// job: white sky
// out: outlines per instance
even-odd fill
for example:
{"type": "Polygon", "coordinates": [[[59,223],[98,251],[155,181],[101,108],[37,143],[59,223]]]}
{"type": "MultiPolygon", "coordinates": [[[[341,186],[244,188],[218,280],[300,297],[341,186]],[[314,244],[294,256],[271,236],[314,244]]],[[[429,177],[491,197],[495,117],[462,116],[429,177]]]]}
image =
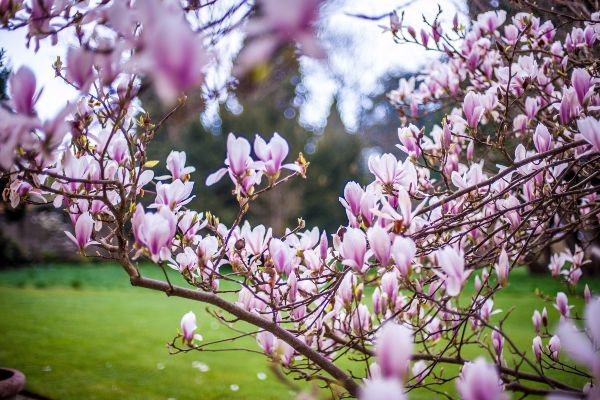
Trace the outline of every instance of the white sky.
{"type": "MultiPolygon", "coordinates": [[[[465,7],[464,0],[331,0],[323,9],[319,35],[328,51],[328,62],[324,63],[305,58],[301,59],[302,83],[306,91],[307,102],[301,107],[300,120],[302,124],[317,127],[324,125],[334,98],[337,98],[339,110],[345,125],[351,131],[356,129],[360,111],[370,106],[369,96],[379,94],[384,90],[380,80],[388,74],[397,75],[403,71],[416,71],[429,59],[439,55],[413,45],[399,45],[394,43],[389,32],[384,34],[380,26],[389,24],[387,18],[377,21],[359,19],[346,14],[381,15],[401,6],[409,4],[405,11],[405,24],[413,25],[418,31],[423,24],[422,15],[431,20],[437,12],[438,4],[442,4],[443,20],[447,25],[457,11],[464,12],[465,7]]],[[[34,69],[39,85],[44,87],[37,109],[42,118],[48,118],[56,114],[68,100],[75,99],[76,91],[54,76],[52,65],[58,55],[64,59],[67,47],[63,42],[53,47],[48,39],[43,41],[38,52],[25,47],[25,29],[13,32],[0,31],[0,46],[6,50],[9,62],[14,71],[24,64],[34,69]]]]}

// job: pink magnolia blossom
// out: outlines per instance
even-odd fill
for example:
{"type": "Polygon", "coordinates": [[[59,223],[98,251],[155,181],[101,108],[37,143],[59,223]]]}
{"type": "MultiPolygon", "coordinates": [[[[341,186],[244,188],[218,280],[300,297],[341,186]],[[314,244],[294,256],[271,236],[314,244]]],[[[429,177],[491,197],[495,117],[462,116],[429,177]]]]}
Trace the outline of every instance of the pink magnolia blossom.
{"type": "Polygon", "coordinates": [[[592,298],[591,292],[589,288],[588,284],[586,284],[584,290],[584,297],[586,304],[589,304],[592,298]]]}
{"type": "Polygon", "coordinates": [[[537,361],[540,362],[542,357],[543,351],[543,347],[542,340],[540,336],[537,336],[533,339],[532,344],[532,351],[537,361]]]}
{"type": "Polygon", "coordinates": [[[577,125],[580,133],[587,142],[592,145],[592,151],[596,152],[600,152],[600,121],[599,121],[593,117],[589,116],[584,118],[577,121],[577,125]]]}
{"type": "Polygon", "coordinates": [[[491,337],[492,345],[499,359],[501,359],[500,358],[502,354],[504,343],[504,336],[496,329],[494,329],[491,334],[491,337]]]}
{"type": "Polygon", "coordinates": [[[228,168],[222,168],[208,176],[206,180],[206,185],[210,186],[217,182],[229,171],[233,177],[240,179],[244,177],[248,172],[248,171],[254,164],[252,159],[250,156],[251,147],[249,142],[244,137],[237,138],[231,133],[229,133],[227,141],[227,159],[224,161],[228,168]]]}
{"type": "Polygon", "coordinates": [[[246,248],[251,254],[256,255],[260,254],[267,248],[267,244],[272,236],[272,228],[266,229],[265,225],[259,225],[253,228],[251,228],[249,223],[246,222],[242,227],[241,233],[246,243],[246,248]]]}
{"type": "Polygon", "coordinates": [[[356,277],[353,273],[346,273],[338,289],[337,294],[340,298],[343,304],[348,308],[351,306],[353,301],[355,297],[356,277]]]}
{"type": "Polygon", "coordinates": [[[549,132],[546,126],[540,123],[536,128],[533,138],[534,144],[537,151],[541,153],[551,150],[553,147],[552,137],[549,132]]]}
{"type": "Polygon", "coordinates": [[[561,319],[568,319],[570,315],[570,309],[574,306],[569,306],[568,302],[568,298],[566,294],[563,292],[558,292],[556,298],[556,302],[554,306],[559,312],[561,316],[561,319]]]}
{"type": "Polygon", "coordinates": [[[355,216],[359,216],[361,209],[361,200],[364,192],[360,185],[354,181],[350,181],[345,185],[344,192],[344,198],[339,197],[339,200],[343,206],[355,216]]]}
{"type": "Polygon", "coordinates": [[[350,267],[354,270],[360,273],[364,273],[368,267],[366,263],[367,259],[367,243],[364,232],[357,228],[348,228],[345,232],[340,250],[340,254],[343,259],[342,263],[350,267]]]}
{"type": "Polygon", "coordinates": [[[559,115],[561,124],[567,125],[578,115],[579,109],[579,104],[575,90],[573,88],[563,89],[562,99],[559,108],[559,115]]]}
{"type": "Polygon", "coordinates": [[[137,233],[138,241],[147,248],[152,260],[156,262],[167,259],[170,255],[170,251],[169,247],[175,234],[177,222],[176,217],[168,207],[161,207],[157,213],[149,213],[143,214],[143,210],[133,221],[133,230],[137,233]]]}
{"type": "Polygon", "coordinates": [[[485,30],[489,33],[494,33],[494,31],[504,23],[506,19],[506,12],[503,10],[493,10],[478,15],[477,20],[477,24],[480,28],[485,30]]]}
{"type": "Polygon", "coordinates": [[[525,102],[525,115],[527,116],[528,120],[533,120],[537,114],[540,108],[539,99],[534,97],[528,97],[525,102]]]}
{"type": "Polygon", "coordinates": [[[195,196],[190,196],[193,189],[193,182],[189,181],[185,182],[185,183],[178,179],[168,184],[160,182],[157,183],[156,188],[156,196],[155,201],[149,208],[157,208],[164,205],[174,210],[178,210],[178,209],[192,201],[195,196]]]}
{"type": "Polygon", "coordinates": [[[429,35],[425,29],[421,29],[420,33],[421,41],[422,45],[426,48],[427,48],[429,39],[429,35]]]}
{"type": "Polygon", "coordinates": [[[457,382],[457,388],[462,400],[503,400],[508,399],[497,371],[495,367],[487,363],[484,358],[479,357],[473,362],[469,362],[465,363],[461,371],[460,376],[457,382]]]}
{"type": "Polygon", "coordinates": [[[410,368],[410,358],[413,352],[414,347],[412,333],[407,327],[393,322],[389,322],[384,324],[376,340],[375,353],[383,378],[395,378],[403,381],[407,381],[410,368]]]}
{"type": "Polygon", "coordinates": [[[415,125],[411,124],[409,126],[405,127],[398,128],[398,136],[401,144],[395,146],[411,157],[415,158],[419,158],[421,154],[421,149],[419,146],[419,139],[420,131],[415,125]]]}
{"type": "Polygon", "coordinates": [[[541,315],[537,309],[535,309],[533,314],[532,317],[532,322],[534,326],[536,333],[540,334],[541,323],[542,325],[542,319],[541,315]]]}
{"type": "Polygon", "coordinates": [[[34,107],[41,93],[41,92],[36,93],[36,79],[32,70],[26,66],[21,66],[17,71],[11,75],[9,79],[10,89],[10,95],[14,110],[18,113],[26,115],[32,115],[34,112],[34,107]]]}
{"type": "Polygon", "coordinates": [[[436,271],[436,273],[443,281],[445,285],[447,294],[453,297],[458,296],[462,290],[468,277],[472,271],[465,271],[464,266],[464,259],[463,252],[450,246],[447,246],[436,252],[436,259],[441,271],[436,271]]]}
{"type": "Polygon", "coordinates": [[[473,129],[476,128],[483,114],[484,110],[480,103],[478,95],[471,91],[467,93],[464,99],[463,106],[463,111],[465,115],[466,121],[468,126],[473,129]]]}
{"type": "Polygon", "coordinates": [[[75,235],[67,231],[64,232],[68,237],[71,240],[78,246],[79,250],[83,250],[87,247],[91,245],[98,244],[98,242],[92,240],[91,238],[94,227],[94,221],[90,213],[86,211],[77,218],[77,222],[75,224],[75,235]]]}
{"type": "Polygon", "coordinates": [[[266,173],[271,176],[275,175],[280,171],[282,167],[297,171],[300,169],[294,164],[281,165],[288,154],[289,148],[287,141],[281,137],[278,133],[274,133],[272,138],[268,143],[261,137],[257,134],[254,143],[254,150],[257,156],[264,164],[266,173]]]}
{"type": "Polygon", "coordinates": [[[600,356],[597,351],[600,341],[600,298],[595,298],[585,307],[585,332],[581,331],[569,321],[562,321],[557,330],[556,334],[560,340],[561,346],[572,359],[590,369],[597,382],[600,378],[600,356]]]}
{"type": "Polygon", "coordinates": [[[136,67],[152,76],[157,93],[164,103],[173,103],[179,94],[200,85],[204,81],[205,69],[211,58],[205,47],[203,38],[200,34],[193,32],[189,24],[185,23],[185,16],[174,3],[159,3],[151,1],[145,1],[135,5],[139,8],[144,29],[141,38],[144,45],[144,50],[136,61],[136,67]]]}
{"type": "Polygon", "coordinates": [[[368,164],[369,170],[377,179],[380,183],[391,185],[399,181],[403,174],[402,163],[399,162],[394,155],[387,153],[380,156],[376,155],[369,157],[368,164]]]}
{"type": "Polygon", "coordinates": [[[184,252],[177,254],[175,258],[176,263],[171,263],[168,265],[172,268],[181,272],[187,271],[192,272],[196,271],[199,265],[198,262],[198,256],[191,247],[186,247],[184,252]]]}
{"type": "Polygon", "coordinates": [[[571,76],[571,81],[576,94],[579,104],[583,105],[588,97],[588,96],[593,85],[593,81],[591,77],[585,69],[575,68],[571,76]]]}
{"type": "Polygon", "coordinates": [[[552,336],[548,344],[548,350],[550,354],[550,358],[551,358],[556,361],[558,361],[559,356],[561,348],[561,342],[558,336],[554,335],[555,336],[552,336]]]}
{"type": "Polygon", "coordinates": [[[416,245],[412,239],[399,236],[396,236],[390,250],[392,257],[394,261],[394,265],[397,269],[401,276],[406,277],[410,276],[411,265],[416,253],[416,245]]]}
{"type": "Polygon", "coordinates": [[[499,256],[498,262],[495,266],[495,269],[499,284],[503,287],[507,285],[510,268],[510,262],[508,258],[508,255],[505,249],[502,250],[499,256]]]}
{"type": "Polygon", "coordinates": [[[67,72],[66,76],[69,81],[74,83],[81,91],[87,91],[92,81],[94,73],[93,67],[94,63],[94,54],[83,48],[79,48],[71,47],[67,52],[66,63],[67,61],[67,72]]]}
{"type": "Polygon", "coordinates": [[[351,322],[353,331],[356,335],[363,335],[370,330],[371,326],[371,316],[368,307],[364,304],[359,304],[358,306],[352,314],[351,318],[351,322]]]}
{"type": "Polygon", "coordinates": [[[315,58],[322,58],[324,53],[315,35],[313,25],[317,17],[321,0],[298,1],[294,0],[262,0],[258,2],[262,13],[247,24],[246,31],[251,38],[250,43],[246,46],[237,59],[235,74],[239,76],[246,73],[250,69],[259,64],[266,62],[271,55],[281,46],[290,42],[294,42],[298,44],[302,53],[315,58]]]}
{"type": "Polygon", "coordinates": [[[405,400],[407,397],[401,384],[397,379],[386,379],[379,378],[375,379],[371,379],[366,381],[363,387],[361,387],[358,398],[361,400],[405,400]]]}
{"type": "Polygon", "coordinates": [[[184,343],[192,344],[191,343],[194,338],[194,335],[197,328],[196,317],[194,313],[190,311],[183,316],[181,320],[181,327],[183,338],[184,343]]]}
{"type": "Polygon", "coordinates": [[[395,304],[398,296],[399,288],[398,282],[397,275],[395,271],[390,271],[382,275],[380,288],[385,295],[387,299],[390,304],[395,304]]]}
{"type": "Polygon", "coordinates": [[[282,273],[290,274],[294,266],[293,263],[293,256],[292,249],[284,242],[279,239],[274,238],[270,240],[269,248],[269,252],[273,261],[274,266],[276,271],[281,274],[282,273]]]}
{"type": "Polygon", "coordinates": [[[380,226],[376,225],[367,230],[367,236],[370,247],[376,258],[382,266],[386,267],[389,264],[391,248],[390,238],[388,232],[380,226]]]}
{"type": "Polygon", "coordinates": [[[189,166],[185,167],[186,159],[186,153],[183,151],[171,151],[168,156],[166,160],[167,169],[171,172],[171,176],[163,176],[156,179],[161,179],[184,180],[187,176],[195,171],[195,167],[189,166]]]}

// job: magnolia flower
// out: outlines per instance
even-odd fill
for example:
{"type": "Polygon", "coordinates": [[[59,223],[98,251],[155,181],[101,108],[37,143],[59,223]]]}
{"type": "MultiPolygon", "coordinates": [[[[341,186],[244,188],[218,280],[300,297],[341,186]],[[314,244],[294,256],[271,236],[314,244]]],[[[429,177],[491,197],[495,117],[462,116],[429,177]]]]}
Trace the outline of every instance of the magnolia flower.
{"type": "Polygon", "coordinates": [[[376,258],[383,267],[385,267],[388,265],[390,258],[391,247],[389,234],[386,230],[376,224],[367,231],[367,236],[369,243],[370,247],[376,258]]]}
{"type": "Polygon", "coordinates": [[[548,344],[548,350],[550,354],[550,356],[553,360],[558,361],[559,356],[561,348],[561,342],[558,336],[554,335],[550,340],[548,344]]]}
{"type": "Polygon", "coordinates": [[[407,398],[404,392],[404,390],[400,382],[396,379],[383,379],[380,378],[376,379],[371,379],[366,381],[363,387],[361,388],[358,396],[359,400],[404,400],[407,398]]]}
{"type": "Polygon", "coordinates": [[[368,265],[366,264],[367,258],[367,244],[365,235],[359,228],[348,228],[344,234],[342,244],[340,250],[340,254],[343,259],[342,263],[350,267],[360,273],[366,272],[368,265]]]}
{"type": "Polygon", "coordinates": [[[26,66],[21,66],[17,71],[11,75],[9,79],[10,89],[10,96],[15,112],[26,115],[30,115],[34,113],[34,107],[41,93],[41,91],[36,94],[36,79],[32,70],[26,66]]]}
{"type": "Polygon", "coordinates": [[[463,103],[463,110],[467,124],[471,128],[476,128],[483,114],[484,110],[480,103],[479,96],[475,93],[471,91],[465,96],[463,103]]]}
{"type": "Polygon", "coordinates": [[[540,336],[536,336],[533,340],[532,345],[532,350],[537,361],[540,362],[542,357],[543,351],[543,347],[542,340],[540,336]]]}
{"type": "Polygon", "coordinates": [[[299,251],[305,251],[314,248],[317,244],[319,240],[319,230],[316,226],[311,230],[307,230],[303,232],[296,234],[292,234],[290,230],[286,228],[286,234],[287,236],[286,241],[290,246],[299,251]]]}
{"type": "Polygon", "coordinates": [[[562,99],[559,108],[559,115],[561,124],[566,125],[570,123],[577,115],[579,111],[579,103],[577,99],[577,94],[573,88],[563,89],[562,99]]]}
{"type": "Polygon", "coordinates": [[[600,380],[600,356],[597,351],[600,341],[600,298],[593,298],[585,309],[585,333],[579,330],[569,321],[563,320],[560,325],[556,333],[560,341],[562,347],[573,360],[589,368],[596,380],[600,380]]]}
{"type": "Polygon", "coordinates": [[[412,375],[414,376],[414,380],[416,384],[420,383],[425,377],[424,373],[428,368],[428,367],[425,361],[421,360],[415,362],[412,369],[412,375]]]}
{"type": "Polygon", "coordinates": [[[171,151],[168,156],[166,160],[167,169],[171,172],[171,176],[161,176],[156,179],[165,179],[180,180],[185,181],[187,176],[195,171],[195,167],[188,166],[188,167],[185,166],[186,160],[186,153],[183,151],[171,151]]]}
{"type": "Polygon", "coordinates": [[[496,329],[495,328],[492,332],[491,337],[493,347],[495,351],[499,358],[501,357],[503,349],[504,342],[504,338],[502,334],[496,329]]]}
{"type": "Polygon", "coordinates": [[[539,334],[541,326],[542,320],[542,319],[541,315],[537,309],[535,309],[532,318],[532,322],[534,326],[536,332],[539,334]]]}
{"type": "Polygon", "coordinates": [[[411,124],[407,127],[398,128],[398,136],[401,144],[396,146],[411,157],[415,158],[419,158],[421,154],[421,149],[419,146],[419,139],[420,131],[415,125],[411,124]]]}
{"type": "Polygon", "coordinates": [[[510,270],[510,262],[508,258],[508,255],[505,249],[503,248],[499,256],[498,262],[495,266],[495,270],[497,275],[498,282],[500,286],[505,287],[507,283],[508,279],[508,275],[510,270]]]}
{"type": "Polygon", "coordinates": [[[229,171],[235,178],[239,179],[243,178],[254,164],[252,159],[250,156],[251,146],[247,139],[241,137],[237,138],[231,133],[229,133],[227,141],[227,159],[224,161],[228,168],[222,168],[207,177],[205,185],[210,186],[217,182],[229,171]]]}
{"type": "Polygon", "coordinates": [[[392,185],[400,180],[403,174],[402,165],[396,158],[395,156],[389,153],[387,153],[380,156],[378,155],[373,155],[369,157],[368,164],[369,171],[374,174],[378,181],[384,184],[392,185]]]}
{"type": "Polygon", "coordinates": [[[550,270],[552,277],[556,278],[560,276],[561,274],[562,267],[563,267],[566,260],[566,259],[565,255],[561,253],[562,254],[554,254],[551,256],[548,268],[550,270]]]}
{"type": "Polygon", "coordinates": [[[181,327],[183,338],[184,343],[192,344],[191,343],[194,337],[194,334],[197,328],[196,321],[196,317],[194,313],[190,311],[183,316],[181,320],[181,327]]]}
{"type": "Polygon", "coordinates": [[[78,246],[79,250],[83,250],[87,247],[91,245],[98,244],[98,242],[91,240],[92,233],[94,228],[94,221],[90,213],[86,211],[78,217],[75,226],[75,236],[71,233],[67,231],[64,232],[68,237],[71,240],[78,246]]]}
{"type": "Polygon", "coordinates": [[[267,230],[264,225],[258,225],[252,229],[247,220],[242,227],[241,232],[242,237],[245,239],[246,249],[249,252],[254,255],[260,254],[265,250],[268,243],[272,236],[272,229],[270,228],[267,230]]]}
{"type": "Polygon", "coordinates": [[[182,10],[173,3],[167,2],[158,3],[151,1],[144,1],[136,4],[139,9],[144,27],[141,38],[144,46],[144,51],[140,52],[139,58],[135,60],[139,69],[151,75],[157,93],[163,102],[168,103],[174,102],[180,93],[199,86],[204,81],[205,69],[211,58],[205,46],[205,40],[201,35],[194,32],[186,21],[182,10]]]}
{"type": "Polygon", "coordinates": [[[184,239],[187,240],[192,241],[196,235],[199,230],[203,228],[209,223],[206,219],[200,224],[203,214],[198,214],[197,212],[188,210],[181,215],[177,225],[182,233],[184,239]]]}
{"type": "Polygon", "coordinates": [[[352,315],[351,320],[353,330],[356,335],[363,335],[368,332],[371,326],[371,316],[368,307],[364,304],[359,304],[358,306],[352,315]]]}
{"type": "Polygon", "coordinates": [[[299,46],[302,53],[308,56],[316,58],[322,58],[324,53],[314,33],[313,23],[317,16],[321,0],[308,0],[304,1],[290,0],[262,0],[258,2],[261,11],[260,16],[254,18],[246,25],[246,31],[252,40],[241,52],[236,62],[235,75],[239,76],[244,74],[256,65],[267,62],[269,57],[281,46],[290,42],[296,42],[299,46]]]}
{"type": "Polygon", "coordinates": [[[66,78],[78,87],[82,92],[87,92],[93,78],[94,71],[93,69],[94,57],[93,53],[81,47],[70,47],[67,52],[66,63],[67,61],[67,71],[66,78]]]}
{"type": "Polygon", "coordinates": [[[143,214],[143,210],[133,220],[133,229],[136,234],[138,241],[147,248],[150,254],[152,261],[157,262],[167,259],[170,255],[170,251],[169,247],[175,234],[177,223],[176,217],[168,207],[161,207],[158,213],[149,213],[143,214]]]}
{"type": "Polygon", "coordinates": [[[177,254],[176,259],[176,264],[169,264],[170,267],[181,272],[187,271],[194,272],[198,267],[198,256],[191,247],[186,247],[182,253],[177,254]]]}
{"type": "Polygon", "coordinates": [[[568,298],[566,294],[563,292],[558,292],[556,298],[556,302],[554,306],[559,312],[561,316],[561,319],[568,319],[570,315],[570,309],[574,306],[569,306],[568,302],[568,298]]]}
{"type": "Polygon", "coordinates": [[[264,164],[266,173],[271,176],[275,175],[280,171],[282,167],[285,168],[300,172],[300,170],[296,164],[290,164],[282,165],[282,163],[288,154],[289,148],[287,141],[281,137],[278,133],[274,133],[272,138],[267,144],[263,138],[258,135],[256,135],[254,143],[254,150],[257,156],[264,164]]]}
{"type": "Polygon", "coordinates": [[[539,123],[537,127],[533,136],[534,145],[539,154],[550,150],[553,148],[552,137],[549,132],[547,127],[543,124],[539,123]]]}
{"type": "Polygon", "coordinates": [[[494,366],[487,363],[484,358],[480,357],[473,362],[469,362],[465,363],[461,371],[460,376],[457,382],[457,388],[462,400],[501,400],[508,399],[499,376],[494,366]]]}
{"type": "Polygon", "coordinates": [[[589,73],[585,69],[578,68],[574,69],[571,77],[571,81],[572,85],[575,90],[579,104],[583,105],[585,102],[590,92],[590,89],[593,85],[592,79],[589,73]]]}
{"type": "Polygon", "coordinates": [[[502,10],[493,10],[477,15],[477,26],[482,29],[489,33],[494,33],[494,31],[504,23],[506,19],[506,11],[502,10]]]}
{"type": "Polygon", "coordinates": [[[462,290],[468,277],[472,271],[464,271],[464,257],[461,250],[457,250],[450,246],[447,246],[437,251],[436,258],[441,271],[436,271],[436,273],[444,282],[447,294],[453,297],[458,296],[462,290]]]}
{"type": "Polygon", "coordinates": [[[410,358],[413,352],[414,345],[411,331],[407,327],[391,322],[387,322],[382,328],[376,340],[375,353],[383,378],[395,378],[405,382],[408,378],[408,374],[410,369],[410,358]]]}
{"type": "Polygon", "coordinates": [[[579,131],[583,137],[588,143],[592,145],[592,151],[596,152],[600,152],[600,121],[599,121],[593,117],[589,116],[588,117],[578,120],[577,124],[579,131]]]}
{"type": "Polygon", "coordinates": [[[532,97],[528,97],[525,102],[525,115],[527,116],[528,120],[533,120],[538,112],[540,108],[539,99],[537,98],[532,97]]]}
{"type": "Polygon", "coordinates": [[[163,184],[162,182],[158,182],[156,186],[156,196],[155,201],[149,208],[157,208],[162,205],[164,205],[174,210],[178,210],[178,209],[192,201],[195,196],[190,196],[193,189],[193,182],[189,181],[185,182],[185,183],[178,179],[168,184],[163,184]]]}
{"type": "Polygon", "coordinates": [[[346,273],[336,293],[339,297],[344,305],[349,308],[353,301],[355,296],[356,276],[352,273],[346,273]]]}
{"type": "Polygon", "coordinates": [[[584,288],[584,295],[585,303],[588,304],[590,303],[592,297],[591,292],[587,283],[584,288]]]}
{"type": "Polygon", "coordinates": [[[387,297],[382,295],[382,290],[378,287],[373,290],[372,298],[373,310],[376,315],[381,315],[385,313],[387,302],[387,297]]]}
{"type": "Polygon", "coordinates": [[[408,277],[410,274],[412,261],[416,254],[416,245],[412,239],[400,236],[396,236],[392,245],[390,252],[394,261],[394,265],[403,277],[408,277]]]}
{"type": "Polygon", "coordinates": [[[284,242],[279,239],[273,238],[270,242],[269,247],[269,251],[276,271],[281,274],[282,273],[290,274],[293,268],[293,254],[291,248],[284,242]]]}
{"type": "Polygon", "coordinates": [[[359,184],[353,181],[349,181],[345,186],[344,191],[344,198],[339,198],[340,203],[349,211],[355,216],[359,216],[361,209],[361,201],[364,191],[359,184]]]}
{"type": "Polygon", "coordinates": [[[257,341],[262,350],[268,355],[272,355],[275,347],[275,343],[277,339],[271,332],[267,331],[262,331],[257,334],[257,341]]]}
{"type": "Polygon", "coordinates": [[[382,275],[380,287],[383,294],[385,294],[389,304],[392,306],[395,304],[398,296],[398,281],[396,272],[390,271],[382,275]]]}

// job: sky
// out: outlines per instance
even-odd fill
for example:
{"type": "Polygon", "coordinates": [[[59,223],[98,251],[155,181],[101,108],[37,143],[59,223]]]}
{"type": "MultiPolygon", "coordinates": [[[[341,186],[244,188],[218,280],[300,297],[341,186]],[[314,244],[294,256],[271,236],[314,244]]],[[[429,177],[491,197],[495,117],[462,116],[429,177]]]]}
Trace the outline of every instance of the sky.
{"type": "MultiPolygon", "coordinates": [[[[358,18],[356,14],[378,16],[400,8],[405,12],[404,22],[420,29],[423,16],[432,21],[438,9],[438,3],[443,8],[442,24],[447,26],[456,12],[464,13],[466,8],[464,0],[330,0],[323,6],[318,24],[318,36],[327,50],[327,60],[323,62],[304,57],[300,58],[301,82],[305,102],[301,105],[299,119],[302,125],[318,129],[324,127],[333,101],[337,99],[338,109],[348,131],[357,131],[361,111],[371,106],[370,97],[383,93],[383,79],[390,76],[397,76],[404,72],[415,72],[425,63],[439,56],[438,53],[426,51],[419,46],[394,43],[391,34],[384,32],[382,27],[389,24],[387,17],[377,21],[358,18]]],[[[53,47],[48,39],[43,40],[38,51],[25,47],[25,29],[12,32],[0,31],[0,47],[5,49],[12,69],[16,71],[22,65],[28,65],[35,72],[39,85],[44,86],[38,105],[38,112],[42,118],[50,118],[63,108],[65,102],[76,98],[76,91],[54,76],[52,65],[58,55],[64,58],[68,44],[61,41],[53,47]]],[[[236,53],[244,36],[236,32],[229,43],[220,44],[226,51],[236,53]]],[[[214,103],[205,110],[203,121],[208,124],[218,116],[218,104],[214,103]]],[[[213,71],[213,79],[217,81],[224,76],[222,72],[213,71]]]]}

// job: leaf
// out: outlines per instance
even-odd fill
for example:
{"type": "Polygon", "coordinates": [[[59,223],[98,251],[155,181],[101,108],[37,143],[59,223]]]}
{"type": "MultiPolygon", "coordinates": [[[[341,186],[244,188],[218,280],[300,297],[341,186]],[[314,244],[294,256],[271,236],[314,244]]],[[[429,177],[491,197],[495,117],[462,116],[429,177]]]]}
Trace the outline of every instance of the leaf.
{"type": "Polygon", "coordinates": [[[145,168],[152,168],[159,164],[159,160],[148,160],[144,165],[145,168]]]}

